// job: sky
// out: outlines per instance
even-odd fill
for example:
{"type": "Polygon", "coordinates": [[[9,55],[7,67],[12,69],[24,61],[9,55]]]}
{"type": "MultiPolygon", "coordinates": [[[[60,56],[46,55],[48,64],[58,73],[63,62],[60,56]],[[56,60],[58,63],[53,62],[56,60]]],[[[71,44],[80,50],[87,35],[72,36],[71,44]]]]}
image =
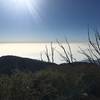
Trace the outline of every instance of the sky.
{"type": "Polygon", "coordinates": [[[95,27],[99,29],[100,23],[100,0],[0,0],[0,42],[45,42],[55,41],[57,39],[61,40],[67,37],[69,41],[76,42],[85,42],[87,39],[87,29],[88,24],[93,27],[95,27]]]}

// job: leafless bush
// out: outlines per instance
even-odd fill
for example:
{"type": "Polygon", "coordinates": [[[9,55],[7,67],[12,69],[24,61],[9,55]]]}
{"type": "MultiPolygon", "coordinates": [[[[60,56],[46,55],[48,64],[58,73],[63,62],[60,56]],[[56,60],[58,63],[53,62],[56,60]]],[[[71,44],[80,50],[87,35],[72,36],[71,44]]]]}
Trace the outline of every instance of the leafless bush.
{"type": "MultiPolygon", "coordinates": [[[[44,50],[46,58],[48,62],[54,63],[55,61],[54,57],[55,53],[55,51],[59,54],[63,61],[67,62],[65,63],[70,63],[70,64],[74,62],[75,61],[77,60],[73,57],[73,56],[71,48],[69,42],[68,43],[67,39],[65,39],[65,43],[67,46],[67,47],[62,44],[62,43],[57,40],[57,43],[59,47],[60,47],[63,52],[64,53],[59,52],[61,51],[56,49],[53,47],[53,42],[51,42],[50,48],[50,52],[46,44],[45,48],[45,52],[44,50]]],[[[41,52],[40,55],[42,62],[43,60],[43,56],[42,58],[43,54],[41,52]]]]}
{"type": "Polygon", "coordinates": [[[88,27],[88,43],[89,41],[88,46],[88,50],[87,48],[88,53],[85,51],[81,49],[81,53],[86,56],[90,63],[100,64],[100,34],[97,29],[96,31],[95,29],[95,37],[94,35],[95,39],[96,40],[92,40],[90,34],[90,30],[88,27]]]}
{"type": "Polygon", "coordinates": [[[67,63],[72,63],[77,60],[73,57],[73,56],[71,48],[69,42],[68,43],[67,39],[65,39],[65,44],[67,44],[67,48],[66,50],[66,46],[65,46],[60,42],[57,40],[57,42],[60,48],[62,49],[63,53],[62,53],[58,50],[56,50],[60,56],[63,60],[64,61],[67,63]]]}
{"type": "MultiPolygon", "coordinates": [[[[51,42],[50,46],[51,50],[50,48],[50,52],[49,54],[49,50],[46,44],[45,48],[45,51],[44,51],[46,58],[48,62],[54,63],[54,51],[53,42],[51,42]]],[[[40,53],[40,57],[43,62],[43,53],[40,53]]]]}

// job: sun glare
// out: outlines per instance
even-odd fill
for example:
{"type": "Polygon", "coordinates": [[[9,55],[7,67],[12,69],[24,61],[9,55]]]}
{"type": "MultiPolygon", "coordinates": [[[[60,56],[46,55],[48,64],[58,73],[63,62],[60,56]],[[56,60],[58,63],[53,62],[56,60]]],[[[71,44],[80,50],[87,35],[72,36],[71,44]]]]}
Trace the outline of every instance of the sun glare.
{"type": "Polygon", "coordinates": [[[10,9],[14,8],[13,9],[14,12],[12,13],[17,12],[19,14],[23,14],[23,12],[27,11],[28,12],[32,15],[35,21],[38,20],[38,22],[40,18],[41,19],[39,15],[39,11],[40,5],[41,0],[10,0],[10,5],[11,3],[10,7],[13,7],[10,9]]]}
{"type": "Polygon", "coordinates": [[[26,17],[26,15],[30,16],[31,15],[33,19],[36,23],[41,22],[42,18],[40,17],[41,15],[40,14],[42,11],[42,7],[44,4],[44,0],[2,0],[0,4],[1,7],[2,5],[4,9],[8,14],[9,12],[9,16],[10,14],[12,18],[14,15],[14,19],[16,15],[17,16],[24,17],[24,13],[26,17]]]}
{"type": "Polygon", "coordinates": [[[21,10],[19,11],[24,10],[31,7],[31,8],[34,7],[34,3],[36,3],[32,1],[34,0],[12,0],[12,1],[16,8],[16,10],[21,10]]]}
{"type": "Polygon", "coordinates": [[[9,0],[10,2],[9,3],[9,7],[7,7],[13,9],[14,12],[23,13],[21,12],[27,11],[31,14],[35,16],[37,16],[38,12],[37,12],[40,6],[40,0],[9,0]]]}
{"type": "Polygon", "coordinates": [[[15,5],[16,9],[22,10],[27,7],[27,4],[30,4],[31,6],[31,0],[13,0],[13,2],[15,5]]]}

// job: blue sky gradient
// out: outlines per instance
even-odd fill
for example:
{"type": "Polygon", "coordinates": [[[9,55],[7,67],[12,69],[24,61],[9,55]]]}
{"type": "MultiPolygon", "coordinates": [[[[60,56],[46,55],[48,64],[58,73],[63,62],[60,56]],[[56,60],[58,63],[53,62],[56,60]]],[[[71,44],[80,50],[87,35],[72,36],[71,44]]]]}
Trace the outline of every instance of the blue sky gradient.
{"type": "MultiPolygon", "coordinates": [[[[31,14],[27,7],[23,7],[25,8],[23,10],[20,6],[18,10],[18,7],[14,7],[19,5],[18,4],[14,4],[14,6],[10,1],[12,0],[0,0],[0,42],[46,42],[53,41],[57,39],[61,39],[60,40],[64,39],[65,36],[69,38],[67,39],[73,42],[86,41],[87,39],[87,25],[89,24],[94,27],[98,27],[99,29],[100,23],[100,0],[37,0],[42,2],[40,3],[42,4],[38,3],[34,8],[34,4],[32,2],[31,5],[34,10],[33,15],[31,11],[31,14]]],[[[34,1],[35,3],[35,0],[31,0],[34,1]]]]}

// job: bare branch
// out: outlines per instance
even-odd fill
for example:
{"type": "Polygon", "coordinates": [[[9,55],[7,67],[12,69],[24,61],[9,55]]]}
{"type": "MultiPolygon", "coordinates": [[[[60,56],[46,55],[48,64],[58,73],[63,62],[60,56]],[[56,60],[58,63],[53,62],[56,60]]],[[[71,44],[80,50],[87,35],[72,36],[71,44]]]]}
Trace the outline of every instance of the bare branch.
{"type": "Polygon", "coordinates": [[[40,56],[41,61],[43,61],[43,55],[41,51],[40,56]]]}
{"type": "Polygon", "coordinates": [[[69,53],[72,64],[73,62],[73,56],[71,48],[67,39],[68,38],[65,39],[69,49],[69,53]]]}
{"type": "Polygon", "coordinates": [[[66,61],[66,63],[71,63],[70,59],[68,55],[68,52],[62,44],[57,40],[57,42],[59,46],[63,51],[65,56],[62,55],[64,54],[59,53],[62,58],[66,61]],[[63,56],[64,57],[62,57],[62,56],[63,56]]]}
{"type": "Polygon", "coordinates": [[[54,52],[53,43],[51,41],[51,55],[52,63],[54,63],[54,52]]]}
{"type": "Polygon", "coordinates": [[[100,64],[100,35],[98,31],[96,29],[95,32],[95,41],[91,40],[90,34],[90,30],[88,26],[88,35],[89,47],[88,50],[87,48],[88,52],[87,54],[85,51],[81,49],[82,54],[84,54],[88,59],[91,63],[100,64]]]}
{"type": "Polygon", "coordinates": [[[45,47],[46,51],[45,50],[45,54],[47,58],[48,62],[52,62],[50,60],[48,49],[46,45],[45,47]]]}

